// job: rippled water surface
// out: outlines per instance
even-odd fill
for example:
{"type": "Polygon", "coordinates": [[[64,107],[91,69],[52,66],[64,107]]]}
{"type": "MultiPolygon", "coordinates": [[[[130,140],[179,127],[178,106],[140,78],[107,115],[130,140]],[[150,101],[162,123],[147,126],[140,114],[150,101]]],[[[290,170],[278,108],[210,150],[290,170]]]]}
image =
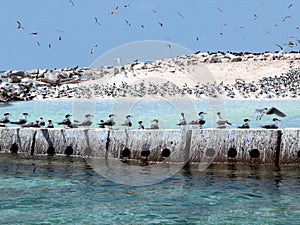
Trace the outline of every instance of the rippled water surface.
{"type": "Polygon", "coordinates": [[[252,165],[215,165],[202,172],[193,169],[183,170],[163,182],[149,186],[135,187],[119,185],[103,178],[87,165],[83,159],[57,156],[53,158],[6,154],[0,154],[0,191],[1,195],[0,214],[0,224],[56,224],[61,223],[68,224],[300,224],[300,170],[298,166],[283,167],[279,172],[272,166],[264,167],[252,165]]]}

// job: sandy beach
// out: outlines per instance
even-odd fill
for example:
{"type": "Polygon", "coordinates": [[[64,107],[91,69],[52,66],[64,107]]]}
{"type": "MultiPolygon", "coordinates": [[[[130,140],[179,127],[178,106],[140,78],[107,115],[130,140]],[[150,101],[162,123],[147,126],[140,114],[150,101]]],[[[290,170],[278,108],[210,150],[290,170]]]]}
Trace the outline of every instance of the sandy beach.
{"type": "Polygon", "coordinates": [[[163,59],[148,63],[136,61],[125,65],[111,66],[106,66],[98,68],[66,68],[58,70],[39,69],[28,71],[7,71],[1,75],[0,92],[0,101],[7,101],[37,99],[77,98],[88,98],[92,95],[96,98],[139,97],[156,96],[169,96],[173,97],[187,96],[199,98],[214,97],[221,95],[224,97],[235,98],[271,99],[276,98],[297,98],[300,94],[299,83],[300,53],[290,53],[286,54],[276,53],[253,54],[229,53],[196,53],[173,58],[163,59]]]}

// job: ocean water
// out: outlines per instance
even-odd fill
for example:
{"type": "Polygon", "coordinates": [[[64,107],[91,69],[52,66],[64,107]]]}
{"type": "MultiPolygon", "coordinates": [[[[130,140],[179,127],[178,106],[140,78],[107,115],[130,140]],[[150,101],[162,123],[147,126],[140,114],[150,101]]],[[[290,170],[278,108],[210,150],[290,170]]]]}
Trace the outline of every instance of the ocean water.
{"type": "Polygon", "coordinates": [[[299,166],[282,167],[280,171],[271,166],[243,165],[234,164],[222,165],[214,165],[205,170],[200,172],[192,168],[183,170],[168,179],[155,185],[135,187],[117,184],[105,179],[94,171],[83,159],[68,157],[43,157],[6,154],[0,154],[0,224],[300,224],[300,171],[299,166]]]}
{"type": "MultiPolygon", "coordinates": [[[[44,156],[30,156],[19,154],[7,154],[1,153],[0,158],[0,224],[300,224],[300,170],[298,165],[283,167],[278,170],[272,166],[242,165],[235,164],[213,165],[204,171],[199,171],[193,168],[182,170],[164,181],[152,185],[135,187],[118,184],[106,179],[99,174],[82,158],[59,156],[50,157],[44,156]]],[[[264,116],[262,121],[256,121],[254,111],[256,107],[277,107],[288,116],[282,119],[281,127],[299,127],[300,104],[298,100],[257,101],[243,100],[229,100],[214,102],[206,100],[187,100],[181,101],[157,99],[106,100],[98,101],[63,100],[16,102],[0,106],[0,113],[9,112],[13,114],[11,120],[18,120],[23,112],[27,112],[31,115],[28,120],[34,120],[42,116],[47,120],[59,121],[63,119],[65,114],[71,113],[75,119],[83,119],[83,114],[92,112],[97,123],[100,119],[106,119],[108,114],[112,112],[116,114],[117,128],[122,129],[120,125],[123,121],[126,114],[132,113],[134,126],[138,120],[143,120],[146,127],[153,118],[158,118],[162,128],[175,128],[181,111],[185,112],[187,120],[196,119],[199,111],[207,112],[205,128],[214,127],[213,114],[219,109],[229,121],[238,124],[246,117],[252,120],[251,126],[254,127],[271,120],[273,116],[264,116]]]]}
{"type": "Polygon", "coordinates": [[[74,100],[69,99],[65,100],[51,100],[47,101],[43,100],[17,102],[1,105],[0,110],[0,115],[9,112],[13,114],[10,121],[15,121],[22,117],[22,113],[26,112],[30,114],[28,121],[38,120],[41,116],[46,120],[50,119],[56,122],[63,121],[65,114],[72,114],[74,120],[80,121],[84,119],[84,115],[88,113],[94,115],[92,127],[96,127],[100,120],[107,120],[110,113],[116,114],[116,129],[124,129],[121,125],[124,121],[127,114],[133,115],[133,129],[137,128],[139,119],[144,122],[145,127],[149,127],[153,119],[158,119],[160,128],[167,129],[173,129],[180,128],[175,124],[178,122],[181,112],[185,113],[187,122],[197,119],[199,111],[203,111],[207,113],[205,117],[206,121],[204,128],[216,128],[215,117],[217,111],[222,112],[223,118],[234,124],[230,128],[237,128],[237,126],[242,125],[244,119],[247,118],[251,120],[250,124],[251,128],[258,128],[262,125],[271,123],[275,116],[283,121],[279,124],[279,128],[295,128],[300,127],[300,100],[251,100],[223,99],[220,100],[192,99],[185,98],[179,99],[153,98],[121,99],[115,100],[82,100],[78,99],[74,100]],[[281,118],[275,115],[264,115],[261,120],[256,120],[255,108],[275,107],[285,113],[287,117],[281,118]]]}

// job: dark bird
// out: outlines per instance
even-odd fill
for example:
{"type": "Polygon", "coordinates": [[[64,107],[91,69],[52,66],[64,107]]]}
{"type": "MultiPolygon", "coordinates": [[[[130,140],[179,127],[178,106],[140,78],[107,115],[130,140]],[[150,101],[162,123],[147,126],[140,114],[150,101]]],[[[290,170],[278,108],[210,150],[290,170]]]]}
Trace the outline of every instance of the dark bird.
{"type": "Polygon", "coordinates": [[[162,28],[163,27],[163,23],[159,22],[159,24],[162,28]]]}
{"type": "Polygon", "coordinates": [[[272,108],[267,109],[269,108],[258,108],[255,110],[256,120],[261,120],[262,116],[266,114],[267,115],[274,115],[274,114],[281,117],[285,117],[286,115],[282,112],[276,108],[274,107],[270,107],[272,108]]]}
{"type": "Polygon", "coordinates": [[[70,119],[71,115],[70,114],[66,114],[68,115],[65,115],[65,119],[63,121],[56,123],[59,125],[64,125],[70,127],[71,125],[72,124],[70,119]]]}
{"type": "Polygon", "coordinates": [[[40,46],[40,42],[36,41],[37,45],[40,46]]]}
{"type": "Polygon", "coordinates": [[[74,6],[75,6],[75,4],[73,0],[69,0],[70,3],[74,6]]]}
{"type": "Polygon", "coordinates": [[[40,121],[39,119],[38,124],[40,127],[45,126],[45,120],[44,122],[43,117],[40,117],[40,121]]]}
{"type": "Polygon", "coordinates": [[[126,26],[127,24],[130,28],[131,26],[131,25],[128,20],[125,19],[126,26]]]}
{"type": "Polygon", "coordinates": [[[111,127],[115,125],[114,118],[115,115],[114,114],[110,114],[109,117],[110,118],[106,121],[98,124],[100,126],[98,127],[102,126],[106,127],[104,126],[110,126],[111,127]]]}
{"type": "Polygon", "coordinates": [[[49,42],[48,47],[51,48],[52,48],[52,46],[49,42]]]}
{"type": "Polygon", "coordinates": [[[144,28],[144,25],[142,23],[141,28],[144,28]]]}
{"type": "Polygon", "coordinates": [[[142,121],[138,121],[138,129],[144,129],[144,126],[142,121]]]}
{"type": "Polygon", "coordinates": [[[201,112],[198,113],[199,118],[190,122],[190,125],[200,125],[200,128],[202,128],[202,127],[206,122],[204,118],[204,116],[206,113],[201,111],[201,112]]]}
{"type": "Polygon", "coordinates": [[[170,50],[171,48],[172,47],[170,43],[166,43],[166,48],[167,46],[170,50]]]}
{"type": "Polygon", "coordinates": [[[292,4],[291,4],[287,7],[290,8],[294,5],[292,4]]]}
{"type": "Polygon", "coordinates": [[[31,33],[29,34],[31,35],[38,35],[38,32],[33,32],[31,33]]]}
{"type": "Polygon", "coordinates": [[[47,128],[54,128],[54,126],[52,120],[48,120],[47,128]]]}
{"type": "Polygon", "coordinates": [[[114,13],[115,15],[118,10],[118,6],[116,6],[116,7],[113,11],[112,10],[110,14],[112,14],[113,15],[114,13]]]}
{"type": "Polygon", "coordinates": [[[199,37],[196,37],[196,41],[198,42],[199,41],[199,37]]]}
{"type": "Polygon", "coordinates": [[[258,19],[257,18],[257,15],[255,13],[254,15],[254,20],[258,19]]]}
{"type": "Polygon", "coordinates": [[[99,25],[100,27],[101,25],[101,23],[100,23],[98,18],[96,16],[95,19],[95,23],[99,25]]]}
{"type": "Polygon", "coordinates": [[[130,6],[130,4],[126,4],[125,6],[124,4],[124,8],[129,8],[130,6]]]}
{"type": "Polygon", "coordinates": [[[248,119],[244,119],[244,121],[243,125],[239,126],[238,127],[238,128],[245,129],[249,129],[250,127],[248,122],[250,122],[250,120],[248,119]]]}
{"type": "Polygon", "coordinates": [[[284,49],[281,45],[277,44],[275,45],[280,48],[281,51],[285,50],[284,49]]]}
{"type": "Polygon", "coordinates": [[[261,126],[262,128],[269,129],[277,129],[278,127],[278,122],[280,122],[282,121],[276,118],[273,118],[272,122],[273,120],[273,123],[271,124],[261,126]]]}
{"type": "Polygon", "coordinates": [[[1,124],[5,123],[9,123],[10,121],[9,117],[12,115],[9,113],[5,113],[3,114],[4,116],[0,121],[0,123],[3,123],[1,124]]]}
{"type": "Polygon", "coordinates": [[[90,51],[90,54],[93,54],[95,50],[98,46],[97,44],[93,46],[90,51]]]}
{"type": "Polygon", "coordinates": [[[15,124],[22,125],[27,123],[27,117],[30,115],[27,113],[23,113],[23,118],[22,118],[18,121],[10,122],[11,124],[15,124]]]}
{"type": "Polygon", "coordinates": [[[99,126],[99,128],[105,128],[104,121],[105,120],[100,120],[100,124],[98,124],[99,126]]]}
{"type": "Polygon", "coordinates": [[[217,120],[216,122],[218,126],[216,127],[219,128],[226,128],[226,125],[230,125],[231,126],[232,124],[226,120],[221,117],[221,113],[219,111],[217,114],[217,120]]]}
{"type": "Polygon", "coordinates": [[[17,29],[24,29],[24,28],[21,22],[19,21],[17,21],[18,26],[17,29]]]}
{"type": "Polygon", "coordinates": [[[184,18],[184,17],[181,13],[177,11],[177,13],[183,20],[184,18]]]}
{"type": "Polygon", "coordinates": [[[59,35],[58,40],[60,40],[61,42],[62,38],[61,35],[60,37],[59,35]]]}

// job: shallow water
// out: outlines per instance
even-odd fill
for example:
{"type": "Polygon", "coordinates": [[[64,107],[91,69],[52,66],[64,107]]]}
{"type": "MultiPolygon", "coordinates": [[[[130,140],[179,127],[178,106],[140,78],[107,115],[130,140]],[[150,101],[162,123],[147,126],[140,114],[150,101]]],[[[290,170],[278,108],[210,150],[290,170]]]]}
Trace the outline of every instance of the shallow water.
{"type": "Polygon", "coordinates": [[[300,170],[298,166],[284,167],[278,172],[273,166],[266,167],[251,165],[215,165],[202,172],[193,169],[181,171],[163,182],[149,186],[135,187],[120,185],[105,179],[88,166],[83,159],[57,156],[53,158],[6,154],[0,154],[0,191],[1,195],[0,214],[0,224],[56,224],[60,223],[85,224],[299,224],[300,202],[300,170]]]}
{"type": "Polygon", "coordinates": [[[257,120],[254,113],[256,108],[269,108],[274,106],[284,112],[288,117],[281,118],[280,128],[293,128],[300,127],[300,100],[263,100],[259,101],[255,100],[240,100],[234,99],[216,100],[218,101],[199,99],[199,100],[183,98],[180,100],[176,99],[158,98],[134,99],[121,99],[115,100],[112,99],[108,100],[86,101],[78,99],[76,100],[52,100],[48,101],[42,100],[11,103],[5,106],[0,107],[0,114],[7,112],[14,114],[11,118],[12,121],[18,120],[24,111],[32,115],[27,119],[30,121],[37,120],[42,116],[46,120],[50,119],[54,121],[63,121],[65,114],[72,114],[74,119],[79,120],[83,120],[85,114],[89,113],[94,115],[94,125],[100,121],[100,119],[107,120],[110,113],[116,114],[116,128],[121,129],[126,115],[130,114],[134,116],[133,121],[133,128],[136,129],[138,125],[137,122],[140,120],[144,121],[145,128],[150,126],[150,121],[157,117],[159,121],[160,128],[171,129],[177,128],[176,123],[178,122],[180,113],[184,112],[188,122],[197,119],[199,111],[207,112],[205,128],[212,128],[216,127],[214,117],[217,111],[221,111],[224,118],[228,119],[234,125],[229,128],[235,128],[243,123],[243,119],[247,118],[251,120],[250,124],[251,128],[258,128],[262,125],[271,123],[272,119],[278,116],[270,115],[263,116],[262,120],[257,120]]]}

